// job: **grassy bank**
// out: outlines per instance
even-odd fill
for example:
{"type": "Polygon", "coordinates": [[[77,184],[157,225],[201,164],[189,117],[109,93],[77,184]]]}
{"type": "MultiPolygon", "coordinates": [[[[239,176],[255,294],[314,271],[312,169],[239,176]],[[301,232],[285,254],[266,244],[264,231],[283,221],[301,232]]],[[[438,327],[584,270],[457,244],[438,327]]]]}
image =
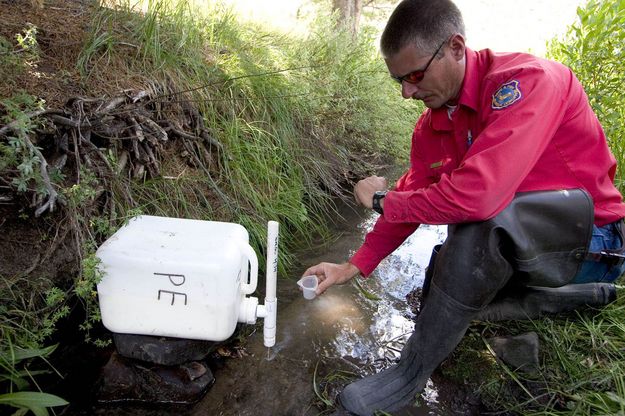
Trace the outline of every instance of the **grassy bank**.
{"type": "MultiPolygon", "coordinates": [[[[327,235],[327,222],[335,215],[333,199],[345,196],[353,180],[372,171],[374,167],[407,155],[410,135],[418,109],[400,96],[376,53],[373,34],[365,31],[356,39],[335,29],[333,21],[320,19],[305,37],[291,37],[238,21],[230,11],[218,8],[197,10],[187,2],[151,1],[143,10],[124,2],[81,9],[60,0],[17,16],[0,29],[0,128],[16,122],[15,127],[0,135],[0,228],[16,247],[13,265],[0,273],[0,371],[2,392],[7,394],[36,389],[24,364],[31,357],[48,355],[50,349],[38,349],[49,342],[59,321],[65,319],[72,307],[88,311],[84,330],[96,333],[99,326],[94,285],[98,278],[94,248],[130,217],[138,213],[243,223],[262,259],[266,220],[277,219],[282,224],[281,276],[288,275],[292,250],[327,235]],[[79,147],[80,136],[57,134],[73,132],[33,113],[60,108],[63,116],[93,114],[121,96],[126,105],[97,119],[115,134],[94,130],[90,141],[97,149],[79,147]],[[143,162],[129,144],[148,131],[148,120],[138,129],[130,123],[142,117],[172,124],[153,128],[153,136],[164,130],[170,137],[156,146],[155,162],[143,162]],[[53,19],[57,9],[71,17],[64,26],[64,14],[50,27],[23,23],[44,14],[53,19]],[[52,193],[58,193],[57,209],[35,215],[52,193]],[[62,168],[55,168],[61,147],[70,148],[62,168]],[[47,180],[42,173],[43,158],[51,164],[47,180]],[[135,113],[130,108],[135,98],[142,111],[135,113]],[[28,248],[44,253],[37,258],[28,248]]],[[[617,414],[625,412],[624,335],[625,310],[622,290],[618,302],[600,311],[588,311],[569,317],[524,323],[473,327],[445,371],[448,376],[477,385],[484,404],[494,411],[528,414],[617,414]],[[484,340],[491,334],[528,332],[538,331],[542,346],[540,375],[529,377],[493,360],[484,349],[484,340]]],[[[572,28],[568,37],[551,44],[552,56],[572,67],[586,87],[619,162],[618,184],[624,191],[621,172],[625,165],[622,51],[625,33],[622,1],[592,2],[580,12],[581,24],[572,28]]],[[[0,396],[4,403],[25,407],[19,396],[0,396]]],[[[0,15],[10,10],[3,2],[0,15]]]]}
{"type": "Polygon", "coordinates": [[[218,167],[207,163],[188,175],[178,163],[166,164],[160,177],[131,185],[132,195],[141,209],[162,215],[223,219],[241,223],[250,230],[254,244],[261,247],[266,219],[280,219],[284,224],[285,261],[295,242],[310,242],[313,235],[324,232],[325,219],[333,210],[330,197],[343,194],[344,185],[377,163],[389,162],[406,150],[415,107],[408,105],[402,106],[373,45],[373,38],[365,33],[355,41],[348,34],[336,31],[331,20],[319,22],[308,38],[294,38],[267,31],[250,23],[240,24],[228,10],[218,8],[197,10],[185,2],[150,1],[145,13],[138,13],[129,5],[100,8],[95,15],[90,38],[78,60],[81,72],[89,84],[121,83],[143,78],[143,88],[156,84],[154,101],[194,105],[204,119],[211,136],[221,145],[213,158],[218,167]],[[176,190],[206,187],[200,194],[211,194],[217,201],[202,201],[202,195],[189,196],[176,190]],[[196,186],[181,186],[163,177],[196,181],[196,186]]]}
{"type": "Polygon", "coordinates": [[[474,323],[454,353],[441,367],[441,375],[464,386],[471,396],[478,396],[484,408],[495,414],[517,415],[621,415],[625,409],[625,375],[623,366],[625,362],[625,290],[619,289],[617,301],[600,310],[588,309],[565,315],[547,316],[531,321],[517,322],[505,321],[498,323],[474,323]],[[524,334],[535,331],[539,339],[539,366],[536,372],[518,370],[495,357],[487,345],[490,338],[501,336],[512,336],[524,334]]]}
{"type": "Polygon", "coordinates": [[[292,251],[327,235],[327,222],[336,216],[334,204],[353,180],[406,153],[417,107],[402,102],[373,44],[373,33],[363,32],[358,38],[336,30],[331,19],[319,19],[307,37],[291,37],[239,21],[229,10],[218,7],[198,9],[186,1],[149,1],[141,8],[122,1],[92,5],[60,0],[47,2],[42,9],[19,2],[3,4],[0,13],[7,24],[0,29],[0,92],[0,199],[3,219],[0,224],[5,237],[0,284],[0,296],[7,301],[0,307],[2,390],[11,396],[0,396],[2,403],[22,407],[51,405],[56,402],[21,401],[14,393],[36,389],[23,362],[24,350],[42,357],[50,351],[36,349],[50,342],[58,322],[76,308],[87,311],[82,327],[90,339],[100,334],[95,284],[99,278],[94,253],[97,246],[129,218],[137,213],[236,222],[247,227],[253,245],[263,259],[266,220],[281,222],[281,276],[291,270],[292,251]]]}

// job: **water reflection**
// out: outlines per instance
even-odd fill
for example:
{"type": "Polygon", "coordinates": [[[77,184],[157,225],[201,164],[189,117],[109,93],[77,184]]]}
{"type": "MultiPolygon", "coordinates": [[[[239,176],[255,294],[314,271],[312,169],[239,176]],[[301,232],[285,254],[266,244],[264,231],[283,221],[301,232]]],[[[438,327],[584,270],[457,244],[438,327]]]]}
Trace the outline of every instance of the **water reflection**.
{"type": "MultiPolygon", "coordinates": [[[[403,345],[413,328],[413,316],[406,301],[406,295],[415,288],[421,286],[432,247],[445,239],[444,227],[423,226],[399,248],[381,263],[369,279],[360,280],[364,289],[379,297],[378,301],[369,300],[350,284],[334,287],[312,300],[305,300],[295,282],[298,278],[281,280],[278,285],[277,344],[268,352],[262,344],[262,334],[258,333],[249,339],[246,345],[250,355],[244,359],[227,361],[227,367],[215,373],[216,383],[203,401],[196,406],[191,415],[217,414],[227,416],[254,414],[297,415],[313,416],[319,414],[319,409],[312,405],[318,398],[311,387],[315,376],[317,388],[322,389],[320,380],[336,371],[348,371],[356,376],[366,376],[389,366],[398,358],[403,345]]],[[[302,255],[303,270],[309,266],[324,261],[340,263],[348,259],[363,241],[365,233],[373,227],[377,213],[363,217],[351,214],[340,224],[342,235],[329,250],[318,250],[302,255]]],[[[426,405],[418,408],[414,407],[395,415],[417,415],[440,414],[438,392],[435,385],[429,382],[423,395],[426,405]]]]}
{"type": "MultiPolygon", "coordinates": [[[[333,287],[315,301],[318,307],[315,317],[322,326],[330,325],[335,334],[326,334],[333,338],[328,344],[321,342],[319,352],[326,356],[348,357],[359,364],[359,372],[363,375],[386,368],[398,359],[405,342],[412,332],[414,325],[413,321],[414,317],[406,300],[407,294],[423,284],[425,269],[429,261],[431,251],[433,246],[442,242],[446,237],[446,227],[423,225],[379,265],[370,278],[362,283],[364,289],[377,296],[380,300],[372,301],[363,296],[353,287],[333,287]]],[[[344,257],[349,258],[359,246],[365,234],[373,227],[378,214],[373,214],[356,226],[359,231],[352,239],[353,246],[344,257]]],[[[431,414],[430,410],[438,407],[438,391],[430,380],[422,396],[426,405],[412,414],[431,414]]]]}
{"type": "MultiPolygon", "coordinates": [[[[412,331],[414,317],[406,301],[406,294],[423,284],[425,269],[428,263],[432,247],[446,239],[446,228],[439,226],[423,225],[379,265],[372,275],[362,284],[363,288],[379,297],[379,301],[372,301],[352,290],[353,294],[339,297],[341,302],[356,302],[361,312],[358,320],[352,320],[350,325],[340,326],[332,344],[335,354],[354,358],[365,364],[386,363],[398,358],[403,344],[412,331]]],[[[358,225],[362,238],[373,226],[378,215],[374,214],[358,225]]],[[[359,246],[355,240],[354,248],[348,253],[349,257],[359,246]]],[[[331,290],[326,293],[332,296],[331,290]]]]}

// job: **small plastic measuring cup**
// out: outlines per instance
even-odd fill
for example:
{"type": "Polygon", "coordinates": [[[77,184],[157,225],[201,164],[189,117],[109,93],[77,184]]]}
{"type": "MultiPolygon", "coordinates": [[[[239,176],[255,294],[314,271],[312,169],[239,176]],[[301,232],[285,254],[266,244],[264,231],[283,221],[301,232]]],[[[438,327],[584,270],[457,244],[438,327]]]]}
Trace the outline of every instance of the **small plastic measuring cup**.
{"type": "Polygon", "coordinates": [[[300,279],[297,283],[302,289],[304,298],[310,300],[316,298],[316,291],[318,284],[318,279],[316,275],[308,275],[310,276],[305,276],[300,279]]]}

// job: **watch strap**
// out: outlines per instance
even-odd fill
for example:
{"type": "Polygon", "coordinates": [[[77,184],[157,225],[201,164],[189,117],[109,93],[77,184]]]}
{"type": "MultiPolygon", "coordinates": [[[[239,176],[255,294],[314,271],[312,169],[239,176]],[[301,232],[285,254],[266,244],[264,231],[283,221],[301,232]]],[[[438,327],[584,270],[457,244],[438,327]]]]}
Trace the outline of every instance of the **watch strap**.
{"type": "Polygon", "coordinates": [[[373,196],[372,205],[372,209],[379,213],[379,214],[383,215],[383,209],[381,203],[382,199],[386,196],[387,191],[376,191],[373,196]]]}

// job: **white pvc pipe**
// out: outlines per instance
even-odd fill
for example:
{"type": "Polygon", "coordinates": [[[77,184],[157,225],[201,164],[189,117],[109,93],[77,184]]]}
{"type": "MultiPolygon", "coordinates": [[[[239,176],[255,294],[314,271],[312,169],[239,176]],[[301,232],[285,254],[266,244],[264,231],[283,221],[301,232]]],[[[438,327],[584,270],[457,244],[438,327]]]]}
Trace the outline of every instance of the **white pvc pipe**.
{"type": "Polygon", "coordinates": [[[267,251],[266,284],[266,291],[265,304],[262,313],[264,316],[264,346],[271,347],[275,345],[276,331],[277,301],[276,295],[277,279],[278,257],[278,244],[279,224],[275,221],[268,221],[267,251]]]}

